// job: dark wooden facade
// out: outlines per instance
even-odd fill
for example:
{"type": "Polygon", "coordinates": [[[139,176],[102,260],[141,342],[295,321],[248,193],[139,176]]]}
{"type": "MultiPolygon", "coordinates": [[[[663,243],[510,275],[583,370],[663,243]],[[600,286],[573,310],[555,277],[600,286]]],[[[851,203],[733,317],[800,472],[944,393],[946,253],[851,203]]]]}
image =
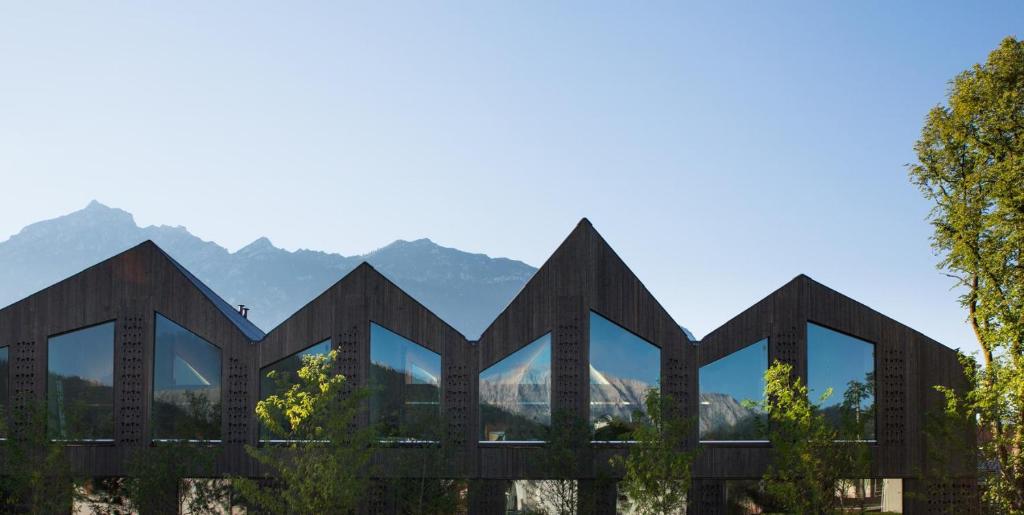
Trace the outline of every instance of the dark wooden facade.
{"type": "MultiPolygon", "coordinates": [[[[903,478],[907,493],[924,489],[916,478],[926,464],[922,431],[926,410],[938,408],[941,399],[931,385],[960,386],[963,380],[955,352],[918,332],[801,275],[697,342],[693,342],[587,221],[583,220],[476,342],[467,339],[367,264],[358,267],[266,335],[225,313],[225,304],[149,241],[0,310],[0,347],[10,345],[10,388],[13,410],[46,397],[47,337],[98,323],[116,320],[114,364],[115,440],[108,444],[73,446],[70,453],[78,470],[94,476],[123,476],[126,452],[134,446],[149,445],[155,312],[162,314],[217,346],[222,352],[223,441],[219,472],[252,475],[262,472],[244,453],[244,444],[256,445],[259,431],[253,413],[259,394],[260,369],[328,338],[339,353],[339,369],[356,385],[365,384],[369,373],[369,325],[371,321],[442,355],[442,419],[457,456],[438,474],[472,479],[471,500],[473,513],[501,512],[506,480],[544,478],[544,472],[531,465],[544,446],[479,442],[478,376],[481,371],[545,334],[552,335],[552,408],[587,416],[589,407],[589,312],[594,311],[661,349],[661,385],[684,417],[698,416],[698,368],[766,337],[769,343],[769,359],[792,363],[799,375],[806,376],[806,325],[809,320],[875,344],[877,443],[872,444],[872,475],[881,478],[903,478]]],[[[694,513],[719,513],[724,480],[760,477],[768,463],[768,444],[698,444],[696,426],[686,446],[700,446],[692,495],[694,513]]],[[[621,446],[595,445],[578,475],[583,491],[603,499],[599,511],[614,513],[614,490],[594,487],[598,478],[608,473],[608,457],[625,451],[621,446]]],[[[934,503],[957,504],[974,496],[974,479],[966,472],[961,480],[952,480],[942,496],[932,492],[920,501],[905,497],[905,512],[933,512],[934,503]]],[[[375,459],[384,464],[396,454],[410,449],[382,449],[375,459]]]]}

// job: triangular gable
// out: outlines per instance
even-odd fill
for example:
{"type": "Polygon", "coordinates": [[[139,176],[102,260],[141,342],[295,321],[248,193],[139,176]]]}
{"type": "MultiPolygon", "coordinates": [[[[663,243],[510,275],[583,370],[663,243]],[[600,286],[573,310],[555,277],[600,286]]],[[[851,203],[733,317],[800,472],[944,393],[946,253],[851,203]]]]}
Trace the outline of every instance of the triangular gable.
{"type": "Polygon", "coordinates": [[[262,330],[242,315],[239,311],[218,295],[209,287],[157,245],[151,241],[144,242],[150,244],[162,255],[197,288],[213,305],[247,337],[253,341],[260,341],[267,335],[262,330]]]}

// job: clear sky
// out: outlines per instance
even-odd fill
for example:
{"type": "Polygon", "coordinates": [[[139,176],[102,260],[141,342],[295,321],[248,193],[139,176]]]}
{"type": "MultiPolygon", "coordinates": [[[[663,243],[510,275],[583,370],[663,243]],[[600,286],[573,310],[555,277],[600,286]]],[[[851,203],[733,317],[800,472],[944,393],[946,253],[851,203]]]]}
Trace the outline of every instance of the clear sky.
{"type": "Polygon", "coordinates": [[[75,2],[5,2],[0,11],[0,240],[29,223],[79,209],[92,199],[133,212],[140,224],[182,225],[233,250],[263,235],[287,249],[312,248],[351,254],[364,253],[398,238],[428,237],[444,245],[541,264],[581,217],[588,217],[678,321],[701,336],[802,272],[954,347],[976,349],[948,281],[935,270],[925,216],[929,207],[907,180],[905,168],[927,109],[943,100],[948,80],[1024,27],[1024,10],[1019,2],[705,2],[471,2],[343,2],[75,2]]]}

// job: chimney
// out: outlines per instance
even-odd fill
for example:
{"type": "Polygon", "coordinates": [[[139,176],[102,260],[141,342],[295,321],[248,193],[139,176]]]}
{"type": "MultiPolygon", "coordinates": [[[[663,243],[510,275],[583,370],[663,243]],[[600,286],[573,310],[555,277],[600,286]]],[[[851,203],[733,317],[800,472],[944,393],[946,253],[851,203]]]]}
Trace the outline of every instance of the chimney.
{"type": "Polygon", "coordinates": [[[248,311],[249,313],[249,308],[247,307],[243,304],[244,305],[238,305],[238,311],[241,315],[243,318],[247,319],[248,311]]]}

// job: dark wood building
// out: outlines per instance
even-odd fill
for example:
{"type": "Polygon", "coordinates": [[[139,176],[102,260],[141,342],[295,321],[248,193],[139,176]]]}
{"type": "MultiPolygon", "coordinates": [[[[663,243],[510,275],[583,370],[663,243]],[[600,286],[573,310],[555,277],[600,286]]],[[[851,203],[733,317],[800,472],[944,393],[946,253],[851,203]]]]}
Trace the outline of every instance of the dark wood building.
{"type": "MultiPolygon", "coordinates": [[[[263,471],[245,454],[244,445],[260,445],[261,430],[253,414],[265,372],[300,354],[330,348],[338,351],[340,369],[352,385],[366,386],[389,373],[401,377],[394,395],[403,411],[392,419],[386,411],[390,398],[372,401],[361,422],[385,423],[398,443],[407,435],[400,422],[434,409],[453,456],[437,475],[470,479],[470,512],[501,513],[530,493],[515,483],[549,479],[538,434],[557,412],[587,420],[596,438],[575,471],[581,493],[597,500],[597,512],[615,513],[617,494],[603,482],[616,474],[606,463],[629,446],[615,437],[614,428],[638,409],[644,388],[660,387],[683,415],[698,421],[685,445],[699,447],[691,496],[691,513],[724,513],[745,481],[761,477],[768,463],[770,444],[753,433],[748,419],[758,415],[735,402],[755,389],[764,366],[776,360],[789,364],[813,388],[835,372],[838,389],[860,373],[870,387],[856,406],[864,406],[864,435],[857,444],[871,448],[871,479],[895,482],[904,513],[929,513],[954,506],[968,512],[977,490],[971,470],[950,471],[950,480],[938,486],[919,477],[928,466],[923,432],[927,410],[938,409],[942,400],[933,385],[962,386],[963,379],[955,351],[805,276],[797,277],[699,341],[693,342],[588,222],[583,220],[476,342],[470,341],[370,266],[362,264],[266,335],[155,245],[148,241],[0,310],[0,351],[7,351],[6,399],[0,398],[14,438],[19,432],[17,412],[47,402],[51,437],[66,441],[76,469],[90,476],[124,476],[126,455],[132,448],[177,439],[201,440],[221,450],[216,472],[257,476],[263,471]],[[187,402],[207,402],[210,424],[186,427],[174,422],[187,402]]],[[[396,445],[378,450],[375,460],[382,464],[417,449],[396,445]]],[[[367,511],[388,511],[387,495],[379,488],[367,511]]]]}

